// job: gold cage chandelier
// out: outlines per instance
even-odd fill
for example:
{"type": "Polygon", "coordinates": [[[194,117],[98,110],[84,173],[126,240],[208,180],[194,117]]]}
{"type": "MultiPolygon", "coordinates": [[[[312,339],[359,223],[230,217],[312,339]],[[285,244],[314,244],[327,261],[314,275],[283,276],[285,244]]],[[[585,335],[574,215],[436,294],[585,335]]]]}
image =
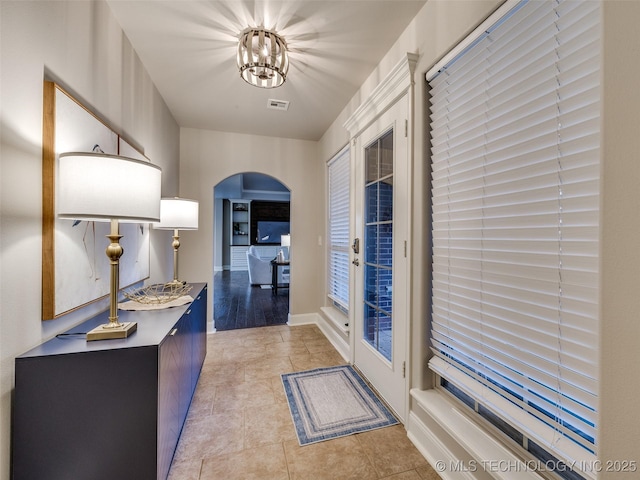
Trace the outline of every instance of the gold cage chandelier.
{"type": "Polygon", "coordinates": [[[249,84],[263,88],[275,88],[285,83],[289,65],[286,43],[283,38],[274,32],[261,28],[249,28],[240,35],[237,57],[237,61],[241,77],[249,84]]]}

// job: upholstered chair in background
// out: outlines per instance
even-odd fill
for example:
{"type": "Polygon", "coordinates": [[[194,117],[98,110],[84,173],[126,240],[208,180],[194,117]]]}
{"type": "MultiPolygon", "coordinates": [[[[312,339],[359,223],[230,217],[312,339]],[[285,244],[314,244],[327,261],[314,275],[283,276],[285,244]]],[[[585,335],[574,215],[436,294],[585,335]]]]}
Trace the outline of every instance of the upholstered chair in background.
{"type": "Polygon", "coordinates": [[[261,259],[255,246],[250,246],[247,252],[247,259],[250,285],[268,285],[272,283],[271,259],[261,259]]]}

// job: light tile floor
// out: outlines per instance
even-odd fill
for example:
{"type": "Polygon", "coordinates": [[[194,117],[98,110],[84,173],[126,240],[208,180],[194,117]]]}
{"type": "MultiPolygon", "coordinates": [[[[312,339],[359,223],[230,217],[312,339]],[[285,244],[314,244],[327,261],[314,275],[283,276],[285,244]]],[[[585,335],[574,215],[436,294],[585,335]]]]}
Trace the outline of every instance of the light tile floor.
{"type": "Polygon", "coordinates": [[[259,328],[218,332],[208,336],[207,356],[169,475],[169,480],[247,480],[251,479],[286,480],[331,480],[344,479],[435,480],[440,478],[408,439],[403,426],[399,425],[300,447],[298,443],[279,374],[344,364],[344,360],[315,325],[291,327],[285,325],[259,328]]]}

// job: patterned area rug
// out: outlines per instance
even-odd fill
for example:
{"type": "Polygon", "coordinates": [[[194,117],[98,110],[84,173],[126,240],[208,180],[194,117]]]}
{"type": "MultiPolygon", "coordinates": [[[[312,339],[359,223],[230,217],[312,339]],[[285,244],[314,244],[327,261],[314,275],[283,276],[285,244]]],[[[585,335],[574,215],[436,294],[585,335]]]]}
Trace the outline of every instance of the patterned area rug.
{"type": "Polygon", "coordinates": [[[375,429],[397,424],[397,420],[350,365],[336,367],[324,368],[281,375],[300,445],[304,445],[375,429]]]}

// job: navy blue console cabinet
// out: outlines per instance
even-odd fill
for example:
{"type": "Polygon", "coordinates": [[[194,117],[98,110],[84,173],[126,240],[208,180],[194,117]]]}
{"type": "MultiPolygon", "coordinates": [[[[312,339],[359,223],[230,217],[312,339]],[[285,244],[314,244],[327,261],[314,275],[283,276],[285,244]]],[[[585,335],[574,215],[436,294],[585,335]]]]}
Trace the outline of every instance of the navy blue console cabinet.
{"type": "Polygon", "coordinates": [[[206,354],[206,284],[194,284],[190,294],[195,300],[189,305],[154,311],[119,311],[120,322],[134,321],[138,324],[136,332],[128,338],[87,342],[82,334],[97,325],[108,322],[108,312],[98,315],[62,335],[46,342],[15,359],[15,389],[13,405],[12,444],[12,479],[20,480],[166,480],[168,472],[206,354]]]}

